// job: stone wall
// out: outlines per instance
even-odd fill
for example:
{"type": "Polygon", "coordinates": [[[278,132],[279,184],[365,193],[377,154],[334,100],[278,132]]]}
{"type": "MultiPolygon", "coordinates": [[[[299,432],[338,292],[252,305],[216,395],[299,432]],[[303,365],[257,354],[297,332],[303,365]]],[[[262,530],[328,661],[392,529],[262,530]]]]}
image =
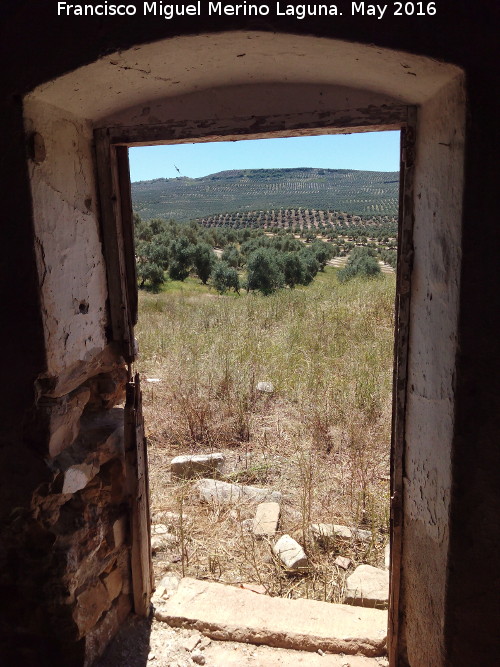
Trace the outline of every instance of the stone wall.
{"type": "Polygon", "coordinates": [[[5,516],[0,566],[0,585],[3,594],[11,589],[10,613],[19,634],[17,651],[22,646],[23,665],[56,664],[89,664],[101,651],[130,611],[129,501],[126,484],[126,459],[124,447],[123,407],[113,407],[116,401],[122,401],[126,370],[117,355],[113,370],[91,377],[70,393],[58,397],[40,395],[27,434],[27,440],[37,452],[39,476],[32,488],[32,496],[5,516]]]}
{"type": "Polygon", "coordinates": [[[12,663],[22,656],[22,665],[66,665],[89,664],[101,652],[131,609],[129,512],[130,506],[126,457],[124,447],[124,407],[114,407],[123,404],[128,373],[118,345],[108,342],[106,277],[99,228],[91,125],[57,108],[34,103],[25,108],[26,147],[34,215],[33,231],[44,353],[32,382],[32,400],[20,425],[18,440],[1,450],[12,475],[2,483],[0,570],[0,595],[4,608],[0,636],[2,658],[11,656],[12,663]]]}

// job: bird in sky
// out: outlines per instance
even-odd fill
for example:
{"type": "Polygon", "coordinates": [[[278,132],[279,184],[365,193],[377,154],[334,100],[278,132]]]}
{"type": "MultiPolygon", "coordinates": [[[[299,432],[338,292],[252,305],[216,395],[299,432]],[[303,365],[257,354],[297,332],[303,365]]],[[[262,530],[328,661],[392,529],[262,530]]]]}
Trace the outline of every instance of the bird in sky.
{"type": "Polygon", "coordinates": [[[174,166],[176,170],[179,174],[180,176],[181,174],[181,173],[178,167],[174,164],[174,166]]]}

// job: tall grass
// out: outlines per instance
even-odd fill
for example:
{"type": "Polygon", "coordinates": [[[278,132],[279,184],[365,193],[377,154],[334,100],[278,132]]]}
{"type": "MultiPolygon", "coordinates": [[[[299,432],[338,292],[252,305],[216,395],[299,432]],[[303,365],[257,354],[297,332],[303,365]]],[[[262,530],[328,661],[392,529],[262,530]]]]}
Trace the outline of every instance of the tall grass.
{"type": "MultiPolygon", "coordinates": [[[[355,279],[341,285],[336,278],[336,269],[328,267],[309,287],[283,290],[269,296],[249,294],[219,296],[189,279],[181,285],[170,283],[162,294],[140,294],[140,317],[136,333],[141,354],[136,367],[144,376],[160,378],[160,384],[144,384],[146,426],[151,447],[151,481],[153,508],[165,508],[165,478],[170,454],[232,448],[247,462],[246,453],[254,453],[254,471],[265,470],[265,480],[286,492],[287,503],[300,514],[300,519],[289,513],[289,530],[299,529],[305,539],[306,523],[310,521],[371,525],[375,535],[386,532],[388,520],[388,484],[395,279],[393,274],[370,280],[355,279]],[[258,381],[271,381],[276,391],[271,395],[255,391],[258,381]]],[[[365,550],[363,560],[379,564],[383,539],[378,542],[372,558],[365,550]]]]}
{"type": "Polygon", "coordinates": [[[354,280],[342,285],[337,283],[334,270],[328,269],[312,286],[304,289],[282,290],[266,297],[259,294],[220,296],[186,289],[158,294],[141,294],[140,321],[136,331],[140,350],[139,368],[143,373],[161,375],[182,395],[188,393],[210,398],[214,396],[252,398],[256,381],[268,379],[286,400],[311,409],[323,407],[336,413],[336,419],[341,420],[356,410],[371,421],[379,413],[390,389],[392,360],[394,283],[392,275],[370,281],[354,280]]]}

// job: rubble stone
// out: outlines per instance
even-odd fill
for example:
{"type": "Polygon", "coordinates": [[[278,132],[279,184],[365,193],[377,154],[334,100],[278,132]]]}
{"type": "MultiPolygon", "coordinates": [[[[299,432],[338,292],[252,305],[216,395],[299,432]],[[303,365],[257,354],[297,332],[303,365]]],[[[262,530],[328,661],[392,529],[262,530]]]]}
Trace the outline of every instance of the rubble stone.
{"type": "Polygon", "coordinates": [[[86,487],[87,485],[93,478],[99,469],[90,464],[83,463],[81,464],[72,466],[65,471],[62,493],[65,494],[72,494],[86,487]]]}
{"type": "MultiPolygon", "coordinates": [[[[165,524],[168,526],[179,523],[180,519],[180,514],[175,512],[159,510],[154,512],[151,516],[151,520],[152,524],[165,524]]],[[[186,517],[184,514],[184,520],[186,517]]]]}
{"type": "Polygon", "coordinates": [[[112,528],[114,544],[115,548],[119,548],[125,543],[127,532],[127,517],[122,516],[113,523],[113,528],[112,528]]]}
{"type": "Polygon", "coordinates": [[[371,607],[381,609],[387,609],[388,605],[389,591],[389,574],[387,570],[383,570],[366,564],[362,564],[346,579],[346,592],[345,603],[365,607],[371,607]]]}
{"type": "Polygon", "coordinates": [[[255,503],[268,502],[275,502],[280,503],[281,499],[281,493],[267,489],[263,489],[258,487],[238,485],[211,479],[201,479],[195,484],[201,499],[206,502],[213,502],[225,504],[241,502],[255,503]]]}
{"type": "Polygon", "coordinates": [[[257,536],[263,537],[268,536],[273,536],[276,532],[278,524],[280,512],[280,505],[275,502],[268,502],[266,503],[260,503],[257,507],[256,514],[253,521],[253,533],[257,536]]]}
{"type": "Polygon", "coordinates": [[[188,651],[191,652],[195,650],[195,649],[198,645],[200,641],[201,637],[200,635],[192,635],[186,639],[183,643],[183,647],[188,651]]]}
{"type": "Polygon", "coordinates": [[[169,533],[169,529],[168,528],[165,524],[157,524],[152,526],[151,533],[155,535],[163,535],[169,533]]]}
{"type": "Polygon", "coordinates": [[[364,530],[357,528],[334,524],[324,523],[320,523],[318,524],[311,524],[310,528],[313,535],[317,542],[328,544],[336,539],[343,540],[350,540],[366,542],[371,541],[372,537],[371,531],[364,530]]]}
{"type": "Polygon", "coordinates": [[[157,551],[161,551],[167,549],[173,545],[178,539],[173,535],[168,533],[167,534],[153,535],[151,537],[151,547],[152,553],[156,553],[157,551]]]}
{"type": "Polygon", "coordinates": [[[111,602],[107,590],[103,583],[99,580],[96,584],[86,589],[80,593],[77,599],[78,603],[73,614],[81,635],[85,635],[89,630],[95,626],[102,613],[110,608],[111,602]]]}
{"type": "Polygon", "coordinates": [[[296,570],[307,567],[308,563],[306,555],[301,545],[289,535],[285,534],[277,541],[273,548],[274,554],[278,556],[287,569],[296,570]]]}
{"type": "Polygon", "coordinates": [[[187,479],[198,476],[218,476],[222,470],[225,460],[223,453],[211,453],[213,454],[189,455],[184,455],[173,458],[171,462],[171,470],[172,476],[183,479],[187,479]]]}
{"type": "Polygon", "coordinates": [[[115,569],[103,578],[103,582],[105,586],[111,601],[118,597],[122,589],[123,582],[122,575],[119,569],[115,569]]]}
{"type": "Polygon", "coordinates": [[[50,417],[50,431],[49,452],[51,457],[55,457],[74,441],[78,435],[80,418],[85,407],[90,397],[90,389],[81,387],[72,393],[59,399],[45,399],[45,408],[50,417]]]}
{"type": "Polygon", "coordinates": [[[335,559],[334,564],[343,569],[347,570],[352,562],[350,558],[339,556],[335,559]]]}

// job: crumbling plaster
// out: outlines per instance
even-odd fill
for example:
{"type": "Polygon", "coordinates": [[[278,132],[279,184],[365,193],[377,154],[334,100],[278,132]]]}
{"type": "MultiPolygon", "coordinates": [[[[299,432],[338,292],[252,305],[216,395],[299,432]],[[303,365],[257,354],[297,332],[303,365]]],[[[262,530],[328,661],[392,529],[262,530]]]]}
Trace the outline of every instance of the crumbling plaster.
{"type": "MultiPolygon", "coordinates": [[[[98,127],[142,127],[164,123],[171,124],[178,124],[180,119],[193,120],[193,128],[192,133],[195,137],[196,123],[200,120],[217,120],[222,123],[222,119],[226,119],[228,126],[237,118],[254,116],[260,119],[271,116],[309,114],[313,111],[318,114],[339,114],[345,113],[346,117],[352,116],[355,109],[363,110],[367,116],[370,112],[382,107],[391,107],[398,103],[395,99],[389,96],[350,87],[327,84],[293,83],[277,82],[273,84],[250,83],[198,91],[173,97],[165,97],[146,103],[142,103],[129,109],[118,111],[97,121],[98,127]]],[[[340,131],[322,127],[317,132],[340,131]]],[[[247,131],[254,136],[251,127],[247,131]]]]}
{"type": "Polygon", "coordinates": [[[104,263],[98,226],[98,208],[92,149],[92,128],[87,122],[65,110],[34,100],[25,103],[25,124],[28,135],[37,134],[44,145],[45,154],[38,160],[32,159],[29,163],[33,203],[37,258],[47,354],[47,377],[58,377],[67,373],[79,363],[88,361],[105,348],[106,304],[107,293],[104,263]]]}

